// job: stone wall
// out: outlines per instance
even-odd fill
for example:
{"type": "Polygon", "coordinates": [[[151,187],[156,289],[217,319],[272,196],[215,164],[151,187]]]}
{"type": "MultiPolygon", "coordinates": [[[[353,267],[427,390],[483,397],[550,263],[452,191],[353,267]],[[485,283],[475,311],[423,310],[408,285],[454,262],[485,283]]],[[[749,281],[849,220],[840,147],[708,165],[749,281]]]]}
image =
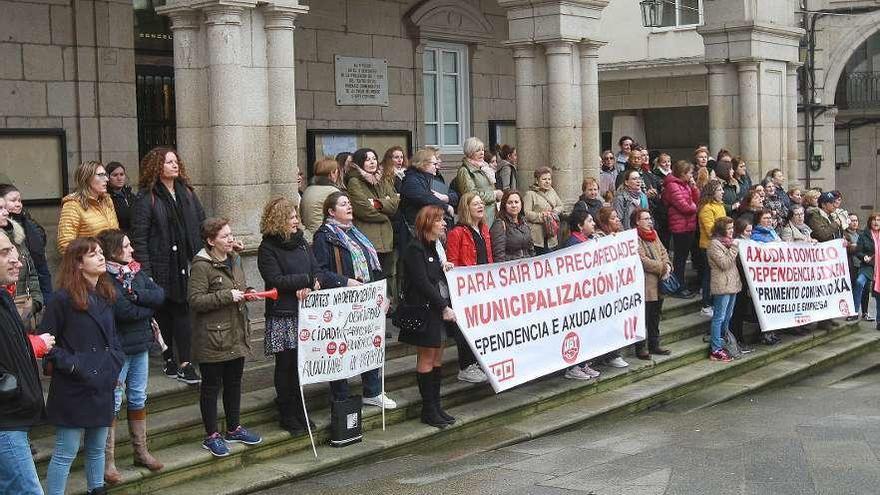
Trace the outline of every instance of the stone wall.
{"type": "MultiPolygon", "coordinates": [[[[133,180],[137,180],[137,132],[132,12],[131,0],[94,1],[90,0],[2,0],[0,6],[0,128],[61,128],[66,132],[68,176],[72,182],[74,168],[83,160],[119,161],[125,165],[133,180]]],[[[47,253],[53,266],[57,261],[57,253],[54,249],[58,207],[31,207],[31,213],[46,227],[50,237],[47,253]]],[[[36,166],[48,166],[48,164],[25,164],[36,166]]]]}
{"type": "MultiPolygon", "coordinates": [[[[346,0],[318,1],[302,1],[309,6],[309,13],[298,19],[295,40],[299,164],[302,170],[306,170],[306,129],[405,129],[413,131],[413,144],[416,149],[423,145],[423,102],[421,90],[422,66],[420,46],[422,40],[410,19],[413,8],[422,3],[418,1],[346,0]],[[389,106],[337,106],[335,100],[334,55],[383,58],[388,59],[389,106]]],[[[507,39],[507,21],[504,12],[495,1],[461,2],[475,6],[492,27],[486,38],[469,42],[471,133],[488,143],[488,120],[511,120],[515,119],[513,60],[511,50],[501,43],[507,39]]],[[[454,31],[456,18],[450,17],[448,31],[454,31]]],[[[445,161],[450,162],[459,158],[446,154],[445,161]]],[[[438,41],[459,42],[445,38],[438,41]]]]}

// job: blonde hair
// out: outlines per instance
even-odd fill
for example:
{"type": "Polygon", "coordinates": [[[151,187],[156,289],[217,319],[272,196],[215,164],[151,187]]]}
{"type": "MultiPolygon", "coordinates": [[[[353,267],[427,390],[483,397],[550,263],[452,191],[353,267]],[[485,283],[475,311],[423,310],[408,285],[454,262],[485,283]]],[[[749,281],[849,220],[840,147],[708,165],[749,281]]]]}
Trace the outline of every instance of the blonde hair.
{"type": "Polygon", "coordinates": [[[818,206],[818,199],[822,192],[813,188],[802,193],[802,202],[805,207],[814,206],[812,207],[818,206]]]}
{"type": "MultiPolygon", "coordinates": [[[[474,219],[470,212],[470,204],[476,199],[481,199],[476,191],[470,191],[461,196],[458,211],[459,223],[467,225],[474,225],[474,219]]],[[[480,222],[481,224],[485,223],[485,216],[480,222]]]]}
{"type": "Polygon", "coordinates": [[[415,168],[423,172],[431,163],[431,161],[436,155],[437,150],[429,147],[427,148],[419,149],[415,154],[410,162],[410,166],[415,168]]]}
{"type": "Polygon", "coordinates": [[[290,215],[297,210],[292,200],[282,197],[278,197],[270,200],[265,206],[263,210],[260,222],[260,232],[264,235],[276,235],[286,239],[290,237],[290,215]]]}
{"type": "MultiPolygon", "coordinates": [[[[85,211],[89,208],[89,200],[91,193],[91,179],[96,175],[98,167],[103,167],[102,163],[98,161],[88,161],[80,163],[77,167],[74,173],[75,191],[68,196],[74,198],[85,211]]],[[[109,195],[105,194],[95,199],[100,203],[113,202],[109,195]]]]}
{"type": "Polygon", "coordinates": [[[316,161],[313,168],[313,172],[315,176],[329,177],[332,173],[334,171],[338,169],[338,165],[337,161],[333,157],[326,156],[316,161]]]}

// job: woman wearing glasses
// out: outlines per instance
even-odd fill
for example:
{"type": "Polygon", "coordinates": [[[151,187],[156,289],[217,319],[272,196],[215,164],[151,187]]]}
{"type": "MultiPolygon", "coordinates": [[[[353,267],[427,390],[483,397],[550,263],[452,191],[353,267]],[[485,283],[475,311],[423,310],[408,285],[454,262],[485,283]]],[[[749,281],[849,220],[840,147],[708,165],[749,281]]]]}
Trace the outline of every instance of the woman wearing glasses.
{"type": "Polygon", "coordinates": [[[72,240],[81,237],[92,237],[104,230],[119,228],[118,222],[113,202],[107,191],[108,175],[103,165],[97,161],[88,161],[80,164],[74,173],[74,177],[76,185],[75,191],[63,198],[58,227],[57,246],[61,255],[65,252],[68,245],[72,240]]]}

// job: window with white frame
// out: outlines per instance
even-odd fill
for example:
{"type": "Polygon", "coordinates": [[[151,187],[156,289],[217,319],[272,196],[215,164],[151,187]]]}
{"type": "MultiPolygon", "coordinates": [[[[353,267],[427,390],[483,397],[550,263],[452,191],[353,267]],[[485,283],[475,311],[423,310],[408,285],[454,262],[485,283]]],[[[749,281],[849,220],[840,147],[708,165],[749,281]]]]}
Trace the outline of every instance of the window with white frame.
{"type": "Polygon", "coordinates": [[[702,0],[665,0],[661,17],[662,27],[675,27],[699,25],[702,21],[702,0]]]}
{"type": "Polygon", "coordinates": [[[423,58],[423,79],[425,144],[440,147],[442,151],[452,153],[461,153],[463,142],[469,134],[469,94],[468,83],[469,77],[467,51],[467,46],[447,43],[429,43],[424,47],[423,58]]]}

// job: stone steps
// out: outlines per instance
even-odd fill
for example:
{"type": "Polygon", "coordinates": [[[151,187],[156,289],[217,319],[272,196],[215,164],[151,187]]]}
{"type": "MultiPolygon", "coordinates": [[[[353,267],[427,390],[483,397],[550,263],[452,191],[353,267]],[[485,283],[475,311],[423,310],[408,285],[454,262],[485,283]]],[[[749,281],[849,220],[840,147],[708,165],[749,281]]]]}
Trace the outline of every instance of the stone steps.
{"type": "MultiPolygon", "coordinates": [[[[780,384],[880,349],[880,332],[859,331],[858,324],[848,324],[829,331],[822,330],[802,337],[785,336],[781,344],[771,348],[764,348],[731,363],[717,363],[704,359],[660,373],[648,373],[644,369],[660,366],[662,358],[657,363],[641,364],[628,371],[614,370],[596,384],[584,384],[554,377],[537,381],[497,395],[488,395],[470,403],[448,408],[459,420],[455,426],[440,430],[423,425],[416,419],[408,420],[385,431],[373,430],[367,432],[363,443],[340,449],[320,446],[316,460],[309,448],[280,455],[277,450],[254,451],[205,477],[174,485],[175,490],[192,495],[209,494],[225,495],[244,494],[327,472],[336,468],[396,456],[416,446],[421,452],[435,445],[472,439],[491,428],[480,447],[487,450],[511,445],[602,418],[627,415],[661,404],[713,390],[725,390],[727,399],[768,386],[780,384]],[[617,382],[615,387],[599,387],[604,382],[617,382]],[[641,379],[625,380],[631,374],[641,374],[641,379]]],[[[682,352],[700,338],[693,338],[670,345],[678,352],[682,352]]],[[[146,492],[165,491],[162,487],[142,485],[146,492]]],[[[122,486],[118,493],[136,493],[122,486]]]]}
{"type": "MultiPolygon", "coordinates": [[[[165,378],[160,368],[152,369],[150,389],[160,389],[148,391],[148,407],[149,411],[148,434],[151,449],[159,449],[181,442],[200,440],[204,435],[198,405],[198,388],[165,378]]],[[[273,420],[276,414],[274,402],[275,394],[272,380],[274,361],[265,358],[246,363],[241,410],[241,423],[250,426],[273,420]]],[[[693,301],[686,301],[677,305],[672,305],[671,313],[678,316],[666,318],[661,322],[661,334],[664,345],[702,334],[707,328],[708,320],[697,313],[687,312],[693,301]]],[[[414,361],[414,347],[394,342],[388,345],[395,350],[386,362],[385,385],[389,395],[396,399],[396,391],[402,388],[417,386],[413,375],[414,361]]],[[[55,437],[51,427],[42,427],[34,430],[31,436],[33,445],[37,448],[36,460],[38,472],[43,473],[51,455],[55,437]]],[[[329,403],[327,384],[308,385],[305,390],[307,403],[310,407],[322,407],[329,403]]],[[[131,445],[125,422],[121,419],[117,428],[117,458],[124,463],[126,456],[131,456],[131,445]]],[[[444,374],[448,381],[455,381],[454,375],[458,372],[456,351],[453,345],[444,352],[444,374]]],[[[82,466],[83,459],[78,456],[73,466],[82,466]]],[[[350,381],[356,387],[360,380],[356,377],[350,381]]]]}
{"type": "MultiPolygon", "coordinates": [[[[462,424],[480,424],[488,427],[495,423],[506,424],[511,414],[518,416],[524,411],[531,413],[558,406],[576,398],[593,395],[636,384],[654,376],[662,382],[666,373],[695,363],[706,362],[706,344],[702,342],[701,334],[706,324],[705,318],[689,315],[690,319],[702,319],[702,324],[692,324],[690,332],[696,336],[680,339],[667,345],[673,350],[673,355],[650,362],[633,361],[629,370],[607,370],[597,383],[574,382],[553,376],[495,396],[487,386],[453,382],[443,387],[445,404],[463,418],[462,424]],[[498,396],[511,400],[512,410],[495,411],[482,405],[484,401],[494,401],[498,396]]],[[[253,392],[260,395],[268,406],[250,411],[252,422],[245,417],[244,423],[263,433],[263,445],[247,448],[233,446],[233,455],[223,459],[214,459],[200,447],[202,433],[196,406],[186,414],[189,424],[163,438],[151,438],[158,448],[153,447],[154,452],[167,466],[162,472],[153,474],[144,470],[131,468],[129,459],[120,458],[118,463],[125,479],[124,483],[114,489],[113,493],[141,493],[170,487],[187,480],[197,479],[242,465],[289,455],[303,455],[310,452],[308,438],[304,436],[293,438],[276,426],[271,403],[273,392],[269,390],[253,392]]],[[[377,435],[390,435],[394,440],[388,447],[403,448],[410,428],[424,427],[410,418],[417,418],[420,407],[418,392],[412,384],[395,390],[392,395],[401,407],[385,414],[390,430],[380,434],[381,419],[376,408],[365,409],[364,425],[368,444],[377,435]]],[[[780,355],[783,350],[795,348],[795,352],[842,335],[854,327],[829,334],[819,331],[817,338],[787,339],[785,344],[758,354],[773,356],[780,355]]],[[[315,434],[319,445],[326,441],[327,409],[316,402],[309,401],[314,417],[319,426],[315,434]]],[[[744,362],[758,363],[751,355],[747,360],[733,364],[740,366],[744,362]]],[[[340,452],[322,447],[322,458],[329,452],[340,452]]],[[[80,468],[71,475],[77,479],[82,476],[80,468]]],[[[412,359],[407,373],[412,381],[412,359]]],[[[446,363],[455,372],[454,359],[446,363]]],[[[353,446],[341,451],[358,450],[363,447],[353,446]]],[[[73,480],[71,486],[82,486],[73,480]]],[[[248,402],[243,402],[243,407],[250,407],[248,402]]]]}

